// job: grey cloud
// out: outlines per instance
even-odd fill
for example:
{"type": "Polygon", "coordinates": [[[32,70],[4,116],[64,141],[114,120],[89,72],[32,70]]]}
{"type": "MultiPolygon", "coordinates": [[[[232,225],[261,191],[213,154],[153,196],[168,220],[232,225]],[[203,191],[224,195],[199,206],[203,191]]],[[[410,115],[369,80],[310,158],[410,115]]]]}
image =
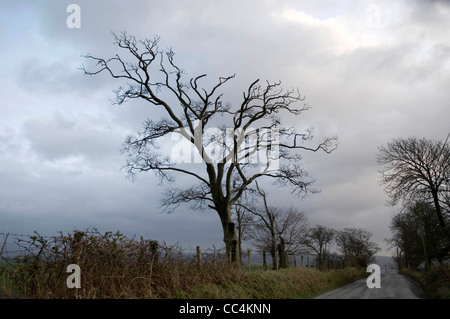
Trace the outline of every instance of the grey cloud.
{"type": "Polygon", "coordinates": [[[115,84],[112,79],[101,76],[97,78],[86,76],[80,68],[84,63],[86,59],[80,56],[80,54],[69,56],[50,62],[45,61],[43,57],[35,57],[20,62],[16,74],[14,74],[14,79],[18,86],[25,90],[32,93],[46,95],[74,95],[79,96],[88,95],[92,95],[102,90],[108,91],[112,91],[111,86],[115,84]]]}
{"type": "Polygon", "coordinates": [[[31,161],[22,163],[15,161],[8,162],[3,160],[0,164],[0,217],[0,232],[31,234],[36,231],[44,235],[57,235],[57,231],[70,232],[76,229],[82,230],[96,226],[101,232],[118,230],[130,236],[135,235],[160,240],[164,240],[171,244],[179,243],[196,245],[201,241],[209,247],[221,242],[216,214],[193,214],[188,207],[182,207],[173,214],[162,214],[159,208],[159,198],[161,191],[153,177],[139,178],[134,184],[123,178],[122,172],[100,172],[75,176],[60,170],[56,170],[41,163],[31,161]],[[199,236],[192,236],[193,232],[199,236]]]}
{"type": "Polygon", "coordinates": [[[50,116],[30,119],[24,123],[25,136],[31,141],[32,148],[46,159],[53,160],[73,156],[85,156],[89,159],[97,160],[103,158],[108,158],[119,153],[122,141],[124,137],[112,127],[97,121],[97,119],[88,117],[69,118],[59,113],[56,113],[50,116]]]}
{"type": "Polygon", "coordinates": [[[7,126],[0,123],[0,157],[5,156],[6,156],[12,152],[14,152],[18,150],[19,146],[17,143],[17,139],[16,134],[13,129],[7,126]]]}

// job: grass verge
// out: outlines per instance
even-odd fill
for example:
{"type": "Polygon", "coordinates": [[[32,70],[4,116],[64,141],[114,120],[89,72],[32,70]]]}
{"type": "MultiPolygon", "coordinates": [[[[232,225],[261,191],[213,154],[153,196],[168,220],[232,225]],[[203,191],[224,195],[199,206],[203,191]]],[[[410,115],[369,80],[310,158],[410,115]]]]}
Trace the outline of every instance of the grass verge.
{"type": "Polygon", "coordinates": [[[303,267],[305,268],[293,268],[283,269],[276,271],[261,271],[248,274],[243,274],[238,281],[233,281],[223,282],[219,284],[207,284],[192,290],[180,292],[176,297],[181,298],[220,299],[308,299],[366,276],[365,269],[349,268],[333,270],[320,271],[316,269],[303,267]]]}
{"type": "Polygon", "coordinates": [[[417,282],[421,286],[426,297],[430,299],[450,299],[450,264],[440,264],[435,266],[434,266],[428,274],[422,272],[405,269],[400,270],[400,273],[409,277],[417,282]]]}

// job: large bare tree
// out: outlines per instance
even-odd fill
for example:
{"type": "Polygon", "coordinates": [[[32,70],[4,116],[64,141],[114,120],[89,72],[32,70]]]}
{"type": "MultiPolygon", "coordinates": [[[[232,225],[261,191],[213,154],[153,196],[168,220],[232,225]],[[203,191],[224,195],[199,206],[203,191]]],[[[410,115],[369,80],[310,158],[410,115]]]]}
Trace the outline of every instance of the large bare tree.
{"type": "Polygon", "coordinates": [[[215,84],[205,88],[199,84],[205,80],[206,74],[201,74],[186,80],[184,72],[175,62],[173,49],[161,50],[158,45],[159,38],[139,40],[123,31],[120,35],[113,34],[117,46],[124,51],[125,57],[117,54],[108,59],[85,55],[86,58],[97,63],[97,67],[93,70],[82,67],[86,75],[105,73],[116,79],[124,81],[124,85],[115,90],[116,101],[119,105],[129,100],[136,99],[148,102],[153,108],[149,109],[150,118],[145,120],[143,130],[138,134],[127,137],[123,150],[128,154],[127,171],[132,176],[139,172],[153,171],[161,178],[160,182],[174,181],[174,173],[184,174],[197,183],[184,188],[168,187],[163,205],[172,208],[186,202],[193,202],[201,207],[208,206],[216,211],[222,226],[227,255],[231,262],[238,261],[236,228],[232,218],[232,206],[252,183],[263,177],[271,178],[281,186],[291,185],[295,194],[307,193],[312,182],[300,164],[300,150],[315,152],[321,150],[330,153],[336,146],[334,137],[325,139],[311,148],[304,143],[312,139],[312,131],[298,132],[292,127],[284,127],[281,122],[282,115],[297,116],[309,109],[298,89],[283,90],[279,82],[262,84],[257,79],[244,91],[241,102],[234,106],[223,102],[221,89],[234,75],[219,78],[215,84]],[[195,163],[201,158],[201,164],[182,165],[172,157],[164,154],[161,144],[166,144],[172,134],[180,134],[195,152],[190,159],[195,163]]]}
{"type": "Polygon", "coordinates": [[[448,209],[448,199],[450,188],[450,148],[446,142],[439,141],[422,138],[411,137],[409,138],[398,138],[379,148],[379,153],[377,156],[378,163],[383,166],[380,171],[382,175],[381,183],[386,185],[385,189],[390,198],[389,204],[394,205],[402,201],[405,206],[414,201],[421,200],[431,200],[434,204],[436,213],[441,227],[445,228],[446,222],[445,214],[450,213],[442,208],[448,209]]]}

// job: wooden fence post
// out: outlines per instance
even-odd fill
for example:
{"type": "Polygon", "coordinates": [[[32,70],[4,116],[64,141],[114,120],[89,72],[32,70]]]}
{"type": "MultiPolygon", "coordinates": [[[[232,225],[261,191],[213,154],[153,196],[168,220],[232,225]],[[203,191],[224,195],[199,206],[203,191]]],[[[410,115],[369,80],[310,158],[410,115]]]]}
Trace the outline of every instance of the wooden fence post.
{"type": "Polygon", "coordinates": [[[7,233],[5,238],[4,242],[0,251],[0,259],[1,259],[4,249],[6,245],[7,239],[8,239],[9,233],[7,233]]]}
{"type": "Polygon", "coordinates": [[[264,249],[263,254],[263,270],[267,270],[266,254],[266,252],[264,249]]]}
{"type": "Polygon", "coordinates": [[[199,246],[196,247],[197,253],[197,261],[198,267],[202,267],[202,262],[201,247],[199,246]]]}
{"type": "Polygon", "coordinates": [[[305,266],[304,265],[303,260],[304,256],[302,254],[301,257],[301,267],[305,266]]]}
{"type": "Polygon", "coordinates": [[[73,240],[72,245],[73,255],[72,257],[75,264],[79,265],[81,256],[82,244],[84,233],[80,231],[75,231],[73,240]]]}
{"type": "Polygon", "coordinates": [[[294,253],[293,255],[294,261],[293,259],[294,263],[294,267],[297,267],[296,256],[294,253]]]}
{"type": "Polygon", "coordinates": [[[248,255],[248,270],[250,274],[250,263],[251,265],[250,260],[250,254],[251,252],[250,247],[247,251],[248,255]]]}
{"type": "MultiPolygon", "coordinates": [[[[73,263],[79,266],[81,255],[82,245],[83,239],[85,234],[83,232],[79,231],[75,231],[72,243],[72,253],[73,263]]],[[[75,299],[79,299],[78,289],[74,289],[74,297],[75,299]]]]}

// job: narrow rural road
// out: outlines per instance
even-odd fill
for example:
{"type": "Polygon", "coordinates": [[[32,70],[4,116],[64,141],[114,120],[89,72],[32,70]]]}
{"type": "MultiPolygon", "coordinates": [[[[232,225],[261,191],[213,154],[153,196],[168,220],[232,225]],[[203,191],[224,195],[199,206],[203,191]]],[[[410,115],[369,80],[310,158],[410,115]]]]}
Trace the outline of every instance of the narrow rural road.
{"type": "Polygon", "coordinates": [[[422,295],[420,286],[408,278],[393,271],[381,273],[381,288],[368,288],[366,282],[366,278],[358,280],[345,286],[333,290],[322,294],[316,297],[315,299],[419,299],[423,297],[422,295]]]}

